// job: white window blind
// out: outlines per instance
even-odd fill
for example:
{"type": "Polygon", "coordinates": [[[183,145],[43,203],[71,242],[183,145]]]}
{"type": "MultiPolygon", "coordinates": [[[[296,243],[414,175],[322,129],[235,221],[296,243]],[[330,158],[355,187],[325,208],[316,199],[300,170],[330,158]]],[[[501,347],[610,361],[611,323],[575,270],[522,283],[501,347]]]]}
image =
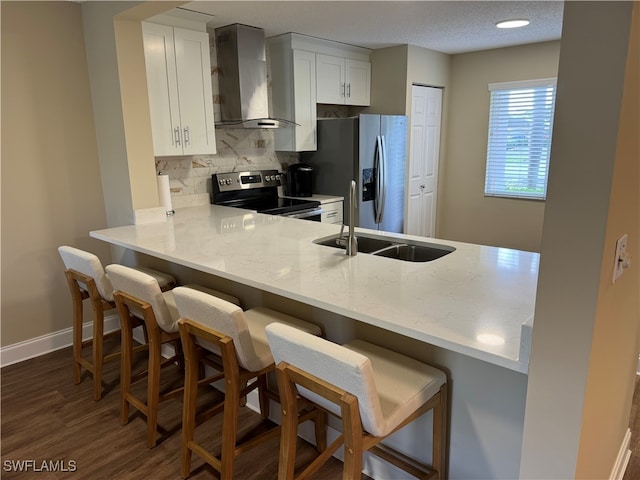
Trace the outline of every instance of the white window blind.
{"type": "Polygon", "coordinates": [[[556,89],[556,78],[525,81],[488,84],[491,95],[485,185],[485,195],[522,198],[545,199],[546,194],[556,89]]]}

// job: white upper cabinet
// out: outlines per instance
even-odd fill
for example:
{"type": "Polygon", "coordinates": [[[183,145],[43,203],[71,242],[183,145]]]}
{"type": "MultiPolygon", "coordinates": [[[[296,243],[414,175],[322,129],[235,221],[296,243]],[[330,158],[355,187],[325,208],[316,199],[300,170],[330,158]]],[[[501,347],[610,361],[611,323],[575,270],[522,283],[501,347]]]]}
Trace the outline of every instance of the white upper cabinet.
{"type": "Polygon", "coordinates": [[[154,150],[155,156],[210,154],[216,153],[213,106],[210,71],[209,38],[207,33],[143,22],[144,49],[154,150]]]}
{"type": "Polygon", "coordinates": [[[370,104],[371,69],[369,59],[370,49],[363,48],[294,33],[287,33],[267,39],[271,72],[272,109],[274,117],[293,121],[299,125],[289,128],[280,128],[275,131],[275,149],[282,151],[313,151],[317,149],[317,103],[340,104],[366,106],[370,104]]]}
{"type": "Polygon", "coordinates": [[[371,67],[369,62],[323,54],[316,54],[317,103],[354,105],[365,106],[370,105],[370,89],[371,67]]]}
{"type": "Polygon", "coordinates": [[[316,57],[315,53],[303,50],[293,49],[290,35],[286,35],[268,39],[271,70],[272,109],[274,117],[293,121],[298,125],[276,129],[274,133],[275,151],[315,151],[317,143],[316,133],[317,127],[316,88],[316,57]]]}
{"type": "Polygon", "coordinates": [[[365,62],[357,60],[346,59],[346,76],[345,81],[347,88],[346,104],[351,105],[366,106],[370,105],[371,66],[370,62],[365,62]]]}
{"type": "Polygon", "coordinates": [[[295,102],[293,119],[298,125],[288,130],[293,130],[295,134],[295,151],[314,151],[317,147],[317,136],[316,87],[316,74],[315,53],[298,50],[293,50],[293,58],[294,96],[295,102]]]}

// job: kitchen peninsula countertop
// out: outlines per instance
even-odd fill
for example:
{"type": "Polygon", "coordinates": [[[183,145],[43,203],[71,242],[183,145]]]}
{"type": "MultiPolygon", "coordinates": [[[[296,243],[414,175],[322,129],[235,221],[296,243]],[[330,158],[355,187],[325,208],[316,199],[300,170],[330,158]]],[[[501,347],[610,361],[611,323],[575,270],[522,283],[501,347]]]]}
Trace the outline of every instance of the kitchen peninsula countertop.
{"type": "Polygon", "coordinates": [[[522,324],[533,317],[540,254],[515,250],[397,234],[382,233],[387,236],[447,245],[457,248],[454,252],[431,262],[414,263],[360,253],[354,257],[346,257],[343,250],[314,244],[312,240],[338,233],[340,226],[260,214],[230,207],[205,205],[179,209],[164,222],[111,228],[89,232],[91,237],[279,295],[518,372],[527,373],[528,359],[519,359],[522,324]]]}

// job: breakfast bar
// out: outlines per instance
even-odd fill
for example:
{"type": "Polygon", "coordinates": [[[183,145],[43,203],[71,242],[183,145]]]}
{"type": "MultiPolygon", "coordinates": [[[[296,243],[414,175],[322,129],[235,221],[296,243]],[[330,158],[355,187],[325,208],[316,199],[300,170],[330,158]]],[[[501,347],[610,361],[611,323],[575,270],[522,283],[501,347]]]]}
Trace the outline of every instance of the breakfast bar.
{"type": "MultiPolygon", "coordinates": [[[[317,240],[339,233],[340,226],[256,213],[231,207],[204,205],[179,209],[163,222],[134,225],[91,231],[90,236],[141,255],[137,259],[142,262],[147,259],[175,266],[174,274],[181,280],[191,272],[228,282],[240,289],[233,292],[244,301],[257,304],[264,298],[306,308],[312,318],[306,319],[322,325],[329,339],[341,342],[355,336],[373,338],[378,342],[446,370],[451,381],[450,478],[514,478],[518,476],[526,391],[527,356],[529,336],[522,334],[523,324],[532,322],[534,311],[539,255],[535,253],[442,240],[356,229],[356,234],[374,234],[393,240],[418,241],[454,248],[451,253],[430,262],[412,262],[362,253],[350,258],[340,249],[313,243],[317,240]],[[260,295],[247,293],[243,300],[242,288],[260,295]]],[[[415,437],[421,432],[413,430],[393,435],[394,447],[417,457],[424,457],[430,450],[415,437]]],[[[369,473],[376,478],[386,478],[374,465],[369,465],[369,473]]]]}

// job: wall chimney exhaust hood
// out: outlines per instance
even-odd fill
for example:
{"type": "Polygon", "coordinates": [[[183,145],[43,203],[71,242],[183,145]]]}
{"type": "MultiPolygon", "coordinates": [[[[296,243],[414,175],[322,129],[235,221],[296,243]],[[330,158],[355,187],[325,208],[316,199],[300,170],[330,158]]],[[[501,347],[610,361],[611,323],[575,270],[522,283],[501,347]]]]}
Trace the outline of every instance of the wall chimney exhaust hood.
{"type": "Polygon", "coordinates": [[[291,127],[298,124],[289,120],[270,118],[268,112],[268,93],[266,65],[265,35],[263,29],[240,24],[233,24],[215,29],[222,122],[216,123],[216,127],[237,128],[272,128],[291,127]]]}

